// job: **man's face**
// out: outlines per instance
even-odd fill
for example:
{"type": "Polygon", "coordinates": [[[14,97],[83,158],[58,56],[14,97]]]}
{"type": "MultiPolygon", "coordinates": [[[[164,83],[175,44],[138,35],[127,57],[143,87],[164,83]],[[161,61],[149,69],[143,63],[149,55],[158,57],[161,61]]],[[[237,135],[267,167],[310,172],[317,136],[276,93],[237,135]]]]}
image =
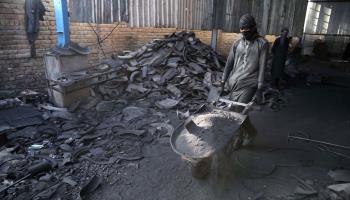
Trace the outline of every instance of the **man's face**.
{"type": "Polygon", "coordinates": [[[242,37],[248,40],[251,40],[253,37],[254,33],[253,28],[251,28],[241,27],[240,29],[240,33],[244,36],[242,37]]]}
{"type": "Polygon", "coordinates": [[[241,33],[248,32],[252,31],[251,30],[250,28],[245,27],[241,27],[240,30],[241,33]]]}
{"type": "Polygon", "coordinates": [[[287,37],[288,35],[288,31],[282,31],[281,34],[282,36],[287,37]]]}

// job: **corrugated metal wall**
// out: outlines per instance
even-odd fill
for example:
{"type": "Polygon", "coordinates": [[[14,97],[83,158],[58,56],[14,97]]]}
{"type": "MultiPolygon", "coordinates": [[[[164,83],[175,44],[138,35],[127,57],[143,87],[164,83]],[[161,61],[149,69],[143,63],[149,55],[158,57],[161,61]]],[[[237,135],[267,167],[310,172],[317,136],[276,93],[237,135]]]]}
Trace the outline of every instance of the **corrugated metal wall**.
{"type": "Polygon", "coordinates": [[[212,4],[213,0],[129,0],[130,4],[129,8],[130,12],[130,18],[129,23],[131,27],[172,27],[188,29],[211,29],[212,15],[212,4]]]}
{"type": "Polygon", "coordinates": [[[239,19],[243,14],[250,13],[256,18],[257,23],[259,31],[263,34],[278,34],[282,27],[287,27],[290,29],[290,33],[293,35],[301,36],[303,32],[303,28],[305,16],[307,5],[307,0],[217,0],[221,3],[218,3],[218,16],[216,20],[216,27],[228,32],[239,32],[239,19]]]}
{"type": "Polygon", "coordinates": [[[281,28],[285,26],[290,28],[292,34],[301,36],[303,31],[304,18],[306,12],[307,0],[71,0],[72,21],[84,22],[109,23],[120,21],[127,21],[131,27],[171,27],[187,29],[196,29],[209,30],[214,27],[229,32],[239,32],[239,27],[238,25],[240,16],[246,13],[251,13],[256,17],[259,29],[262,34],[278,34],[281,28]],[[213,4],[216,4],[215,11],[215,17],[213,17],[213,4]]]}
{"type": "Polygon", "coordinates": [[[71,20],[75,22],[88,23],[108,23],[119,22],[123,21],[128,22],[129,20],[129,0],[69,0],[69,7],[71,16],[71,20]]]}
{"type": "Polygon", "coordinates": [[[213,0],[70,0],[71,20],[75,22],[104,23],[122,22],[120,21],[129,22],[130,27],[173,27],[187,29],[198,29],[209,30],[212,28],[213,0]]]}
{"type": "Polygon", "coordinates": [[[219,29],[221,29],[228,32],[239,32],[239,20],[241,16],[247,13],[252,13],[255,18],[257,19],[258,26],[262,25],[261,24],[261,20],[258,20],[262,18],[263,8],[264,1],[260,0],[218,0],[217,9],[217,13],[215,23],[216,21],[215,27],[219,29]]]}
{"type": "Polygon", "coordinates": [[[346,45],[350,42],[350,2],[323,2],[317,1],[315,2],[310,2],[307,9],[307,13],[305,25],[304,52],[306,54],[312,54],[312,47],[314,40],[319,39],[326,41],[329,48],[330,53],[337,55],[342,53],[345,49],[346,45]]]}

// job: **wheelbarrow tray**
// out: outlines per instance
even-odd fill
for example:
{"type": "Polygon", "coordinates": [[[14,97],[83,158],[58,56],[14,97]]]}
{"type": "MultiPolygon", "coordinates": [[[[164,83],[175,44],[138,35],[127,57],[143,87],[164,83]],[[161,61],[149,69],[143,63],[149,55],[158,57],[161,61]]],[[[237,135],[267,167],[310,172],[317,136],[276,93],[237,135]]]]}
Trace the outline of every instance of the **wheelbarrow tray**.
{"type": "Polygon", "coordinates": [[[172,149],[184,159],[190,161],[195,162],[210,157],[214,154],[219,151],[227,150],[232,151],[230,147],[236,138],[246,132],[252,134],[256,134],[256,131],[250,122],[248,116],[238,113],[224,110],[208,106],[206,107],[196,114],[192,116],[176,129],[171,136],[170,141],[172,149]],[[212,124],[214,128],[204,134],[201,127],[191,127],[191,123],[204,116],[216,115],[217,114],[225,116],[225,120],[229,120],[230,123],[212,124]]]}

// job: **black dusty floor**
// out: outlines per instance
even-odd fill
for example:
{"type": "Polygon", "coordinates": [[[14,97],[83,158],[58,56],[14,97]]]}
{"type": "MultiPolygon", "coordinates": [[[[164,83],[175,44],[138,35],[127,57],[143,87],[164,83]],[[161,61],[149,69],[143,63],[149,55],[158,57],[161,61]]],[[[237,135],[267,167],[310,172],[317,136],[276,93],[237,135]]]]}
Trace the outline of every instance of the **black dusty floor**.
{"type": "Polygon", "coordinates": [[[308,199],[323,199],[323,194],[327,186],[335,182],[327,175],[328,171],[337,168],[349,168],[349,162],[338,158],[331,153],[323,152],[314,145],[297,141],[287,141],[287,135],[296,132],[301,132],[313,138],[343,145],[349,145],[350,137],[350,88],[319,85],[312,85],[308,87],[294,88],[286,91],[286,96],[289,104],[277,113],[265,108],[262,112],[257,111],[250,114],[251,120],[258,130],[259,134],[251,147],[237,151],[232,157],[233,162],[229,169],[221,172],[219,177],[214,177],[213,173],[207,179],[199,180],[192,178],[187,165],[181,160],[180,156],[174,153],[166,140],[146,147],[144,152],[145,158],[135,167],[130,169],[127,174],[116,174],[118,181],[112,185],[104,185],[89,199],[104,199],[108,200],[127,199],[153,200],[174,199],[196,200],[217,199],[294,199],[290,197],[298,185],[297,177],[306,180],[312,181],[314,188],[318,191],[318,195],[308,199]]]}

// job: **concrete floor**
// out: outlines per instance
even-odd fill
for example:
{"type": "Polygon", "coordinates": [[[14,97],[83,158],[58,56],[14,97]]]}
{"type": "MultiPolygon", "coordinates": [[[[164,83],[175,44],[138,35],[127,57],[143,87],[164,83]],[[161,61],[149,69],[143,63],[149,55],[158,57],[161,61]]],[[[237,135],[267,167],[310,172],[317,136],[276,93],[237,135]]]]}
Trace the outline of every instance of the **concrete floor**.
{"type": "Polygon", "coordinates": [[[287,135],[297,131],[302,132],[316,139],[349,146],[350,136],[350,89],[345,87],[339,87],[323,85],[310,85],[284,91],[290,103],[280,111],[274,112],[267,108],[260,112],[251,112],[251,120],[258,130],[259,134],[252,147],[237,151],[232,157],[232,165],[217,176],[212,175],[203,181],[192,178],[189,169],[179,156],[172,151],[169,142],[160,142],[146,146],[144,150],[145,158],[139,163],[139,167],[130,168],[125,174],[116,174],[117,182],[112,185],[105,184],[89,199],[104,199],[108,200],[127,199],[157,200],[170,199],[200,200],[213,199],[295,199],[290,196],[298,185],[297,179],[292,176],[312,181],[315,189],[319,192],[319,195],[309,199],[323,199],[323,194],[327,185],[335,183],[327,174],[329,170],[339,168],[349,168],[350,162],[338,158],[331,153],[323,152],[314,145],[295,141],[287,143],[287,135]]]}

